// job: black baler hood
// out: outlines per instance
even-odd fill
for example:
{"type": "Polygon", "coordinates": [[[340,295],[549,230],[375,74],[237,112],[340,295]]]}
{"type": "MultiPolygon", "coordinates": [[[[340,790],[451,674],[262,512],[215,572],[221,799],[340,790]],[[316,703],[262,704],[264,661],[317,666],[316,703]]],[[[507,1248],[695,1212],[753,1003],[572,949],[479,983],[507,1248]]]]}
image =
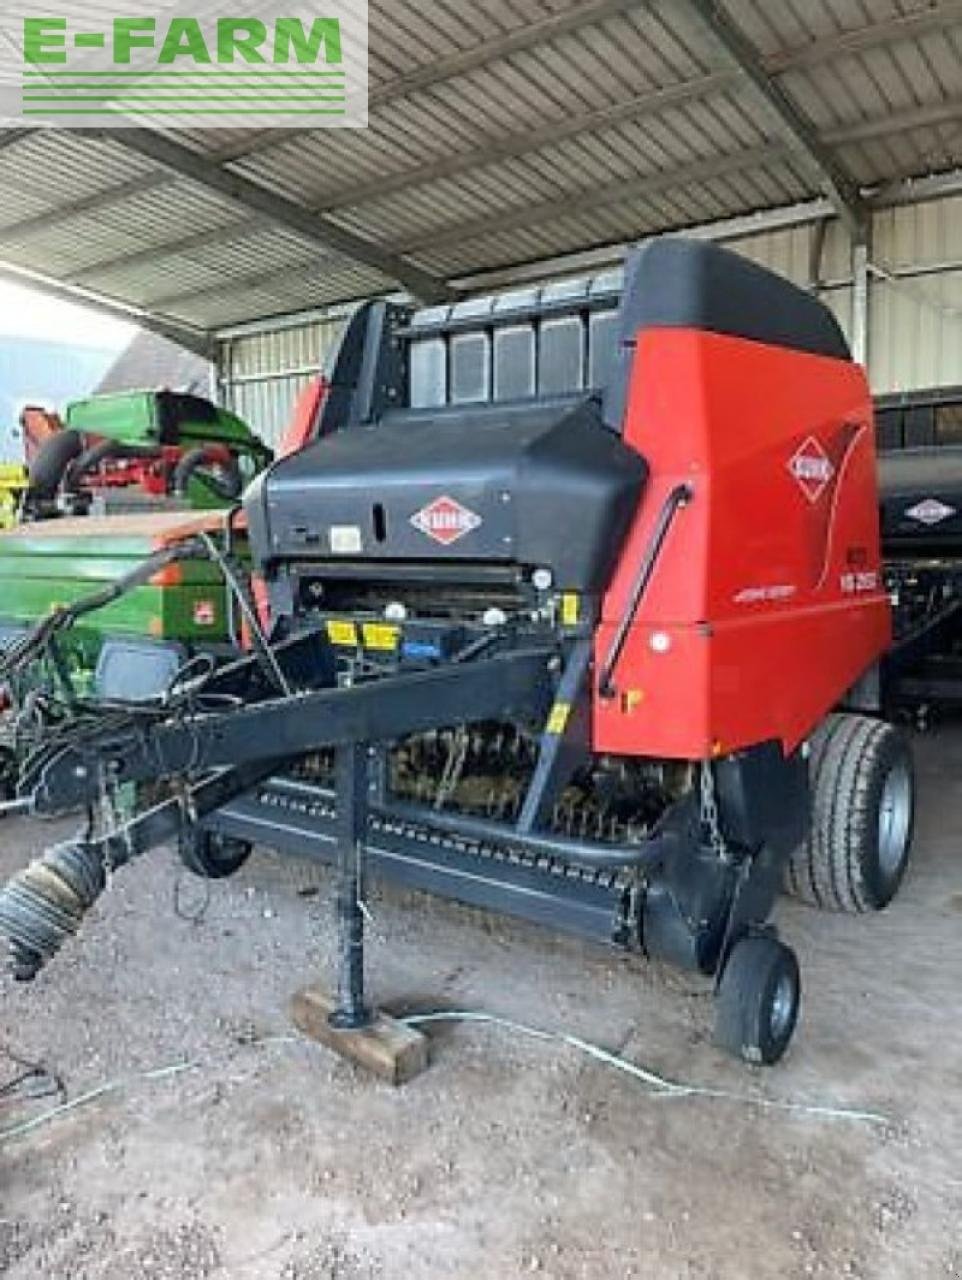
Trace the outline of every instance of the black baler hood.
{"type": "Polygon", "coordinates": [[[354,427],[321,439],[274,465],[249,492],[246,503],[254,552],[259,563],[346,558],[364,561],[490,561],[550,568],[560,587],[597,592],[607,583],[639,501],[648,470],[643,459],[603,425],[597,400],[588,396],[579,400],[474,407],[458,411],[388,414],[374,427],[354,427]],[[445,542],[444,516],[464,527],[445,542]],[[440,519],[441,541],[424,530],[440,519]]]}

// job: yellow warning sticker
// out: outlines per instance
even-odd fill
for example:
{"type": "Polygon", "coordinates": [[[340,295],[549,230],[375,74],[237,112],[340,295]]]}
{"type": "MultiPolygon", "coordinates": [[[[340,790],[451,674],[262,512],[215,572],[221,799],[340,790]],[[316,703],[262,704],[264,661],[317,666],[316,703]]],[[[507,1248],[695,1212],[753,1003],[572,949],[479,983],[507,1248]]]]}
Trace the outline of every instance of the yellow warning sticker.
{"type": "Polygon", "coordinates": [[[562,626],[576,626],[580,619],[580,600],[577,593],[567,592],[562,594],[561,609],[562,626]]]}
{"type": "Polygon", "coordinates": [[[330,642],[337,646],[344,646],[357,647],[358,643],[357,625],[350,621],[332,619],[327,621],[327,631],[330,642]]]}
{"type": "Polygon", "coordinates": [[[562,702],[556,702],[553,707],[548,719],[546,730],[548,734],[559,736],[565,731],[571,710],[571,704],[562,702]]]}
{"type": "Polygon", "coordinates": [[[372,623],[365,623],[362,629],[364,647],[374,650],[392,651],[397,648],[399,636],[399,628],[390,624],[372,623]]]}

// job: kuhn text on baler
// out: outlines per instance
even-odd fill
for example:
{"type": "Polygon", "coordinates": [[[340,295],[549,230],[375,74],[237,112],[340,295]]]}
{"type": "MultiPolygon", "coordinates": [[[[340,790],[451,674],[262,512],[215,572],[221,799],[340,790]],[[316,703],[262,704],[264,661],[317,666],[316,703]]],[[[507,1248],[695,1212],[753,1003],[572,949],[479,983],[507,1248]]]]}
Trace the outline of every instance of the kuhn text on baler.
{"type": "Polygon", "coordinates": [[[30,977],[74,930],[112,868],[175,834],[191,866],[215,877],[237,869],[254,841],[339,862],[342,957],[336,1024],[357,1027],[368,1017],[362,985],[362,864],[409,884],[660,956],[716,979],[718,1042],[753,1061],[777,1061],[796,1027],[799,967],[769,920],[784,883],[820,905],[859,911],[884,907],[901,881],[911,840],[912,770],[902,736],[864,708],[892,625],[880,560],[872,408],[866,383],[830,314],[814,298],[716,246],[667,238],[630,255],[615,325],[601,326],[595,300],[544,290],[545,305],[504,326],[459,310],[411,314],[379,302],[360,309],[347,329],[316,410],[313,441],[260,476],[245,496],[250,542],[269,599],[270,637],[176,698],[84,724],[41,747],[22,774],[19,794],[37,813],[95,801],[127,783],[172,778],[176,791],[128,823],[49,854],[0,894],[0,924],[10,936],[20,977],[30,977]]]}

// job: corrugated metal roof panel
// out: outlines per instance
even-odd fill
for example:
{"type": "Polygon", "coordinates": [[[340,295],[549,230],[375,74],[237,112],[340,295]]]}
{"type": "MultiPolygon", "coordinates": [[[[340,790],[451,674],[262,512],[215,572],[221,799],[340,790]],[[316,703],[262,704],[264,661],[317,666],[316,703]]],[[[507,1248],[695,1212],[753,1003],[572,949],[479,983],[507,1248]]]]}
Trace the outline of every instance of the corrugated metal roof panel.
{"type": "Polygon", "coordinates": [[[0,150],[0,227],[20,221],[24,214],[19,202],[25,197],[35,204],[35,211],[49,212],[141,177],[145,178],[154,172],[154,166],[139,157],[132,155],[113,142],[76,137],[71,134],[45,130],[25,137],[14,146],[0,150]]]}

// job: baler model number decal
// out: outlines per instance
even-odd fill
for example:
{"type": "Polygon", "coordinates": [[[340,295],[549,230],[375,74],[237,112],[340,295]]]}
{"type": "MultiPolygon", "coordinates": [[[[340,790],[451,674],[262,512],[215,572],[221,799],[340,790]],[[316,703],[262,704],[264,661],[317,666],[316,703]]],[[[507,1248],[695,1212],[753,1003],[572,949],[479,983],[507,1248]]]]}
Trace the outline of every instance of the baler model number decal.
{"type": "Polygon", "coordinates": [[[809,436],[788,462],[788,470],[807,499],[814,504],[821,496],[835,475],[835,468],[821,443],[813,436],[809,436]]]}
{"type": "Polygon", "coordinates": [[[442,495],[411,516],[410,522],[416,529],[441,545],[448,546],[480,527],[483,522],[481,517],[460,503],[446,495],[442,495]]]}
{"type": "Polygon", "coordinates": [[[840,579],[840,589],[845,594],[858,594],[878,591],[880,586],[879,575],[873,571],[864,573],[844,573],[840,579]]]}

